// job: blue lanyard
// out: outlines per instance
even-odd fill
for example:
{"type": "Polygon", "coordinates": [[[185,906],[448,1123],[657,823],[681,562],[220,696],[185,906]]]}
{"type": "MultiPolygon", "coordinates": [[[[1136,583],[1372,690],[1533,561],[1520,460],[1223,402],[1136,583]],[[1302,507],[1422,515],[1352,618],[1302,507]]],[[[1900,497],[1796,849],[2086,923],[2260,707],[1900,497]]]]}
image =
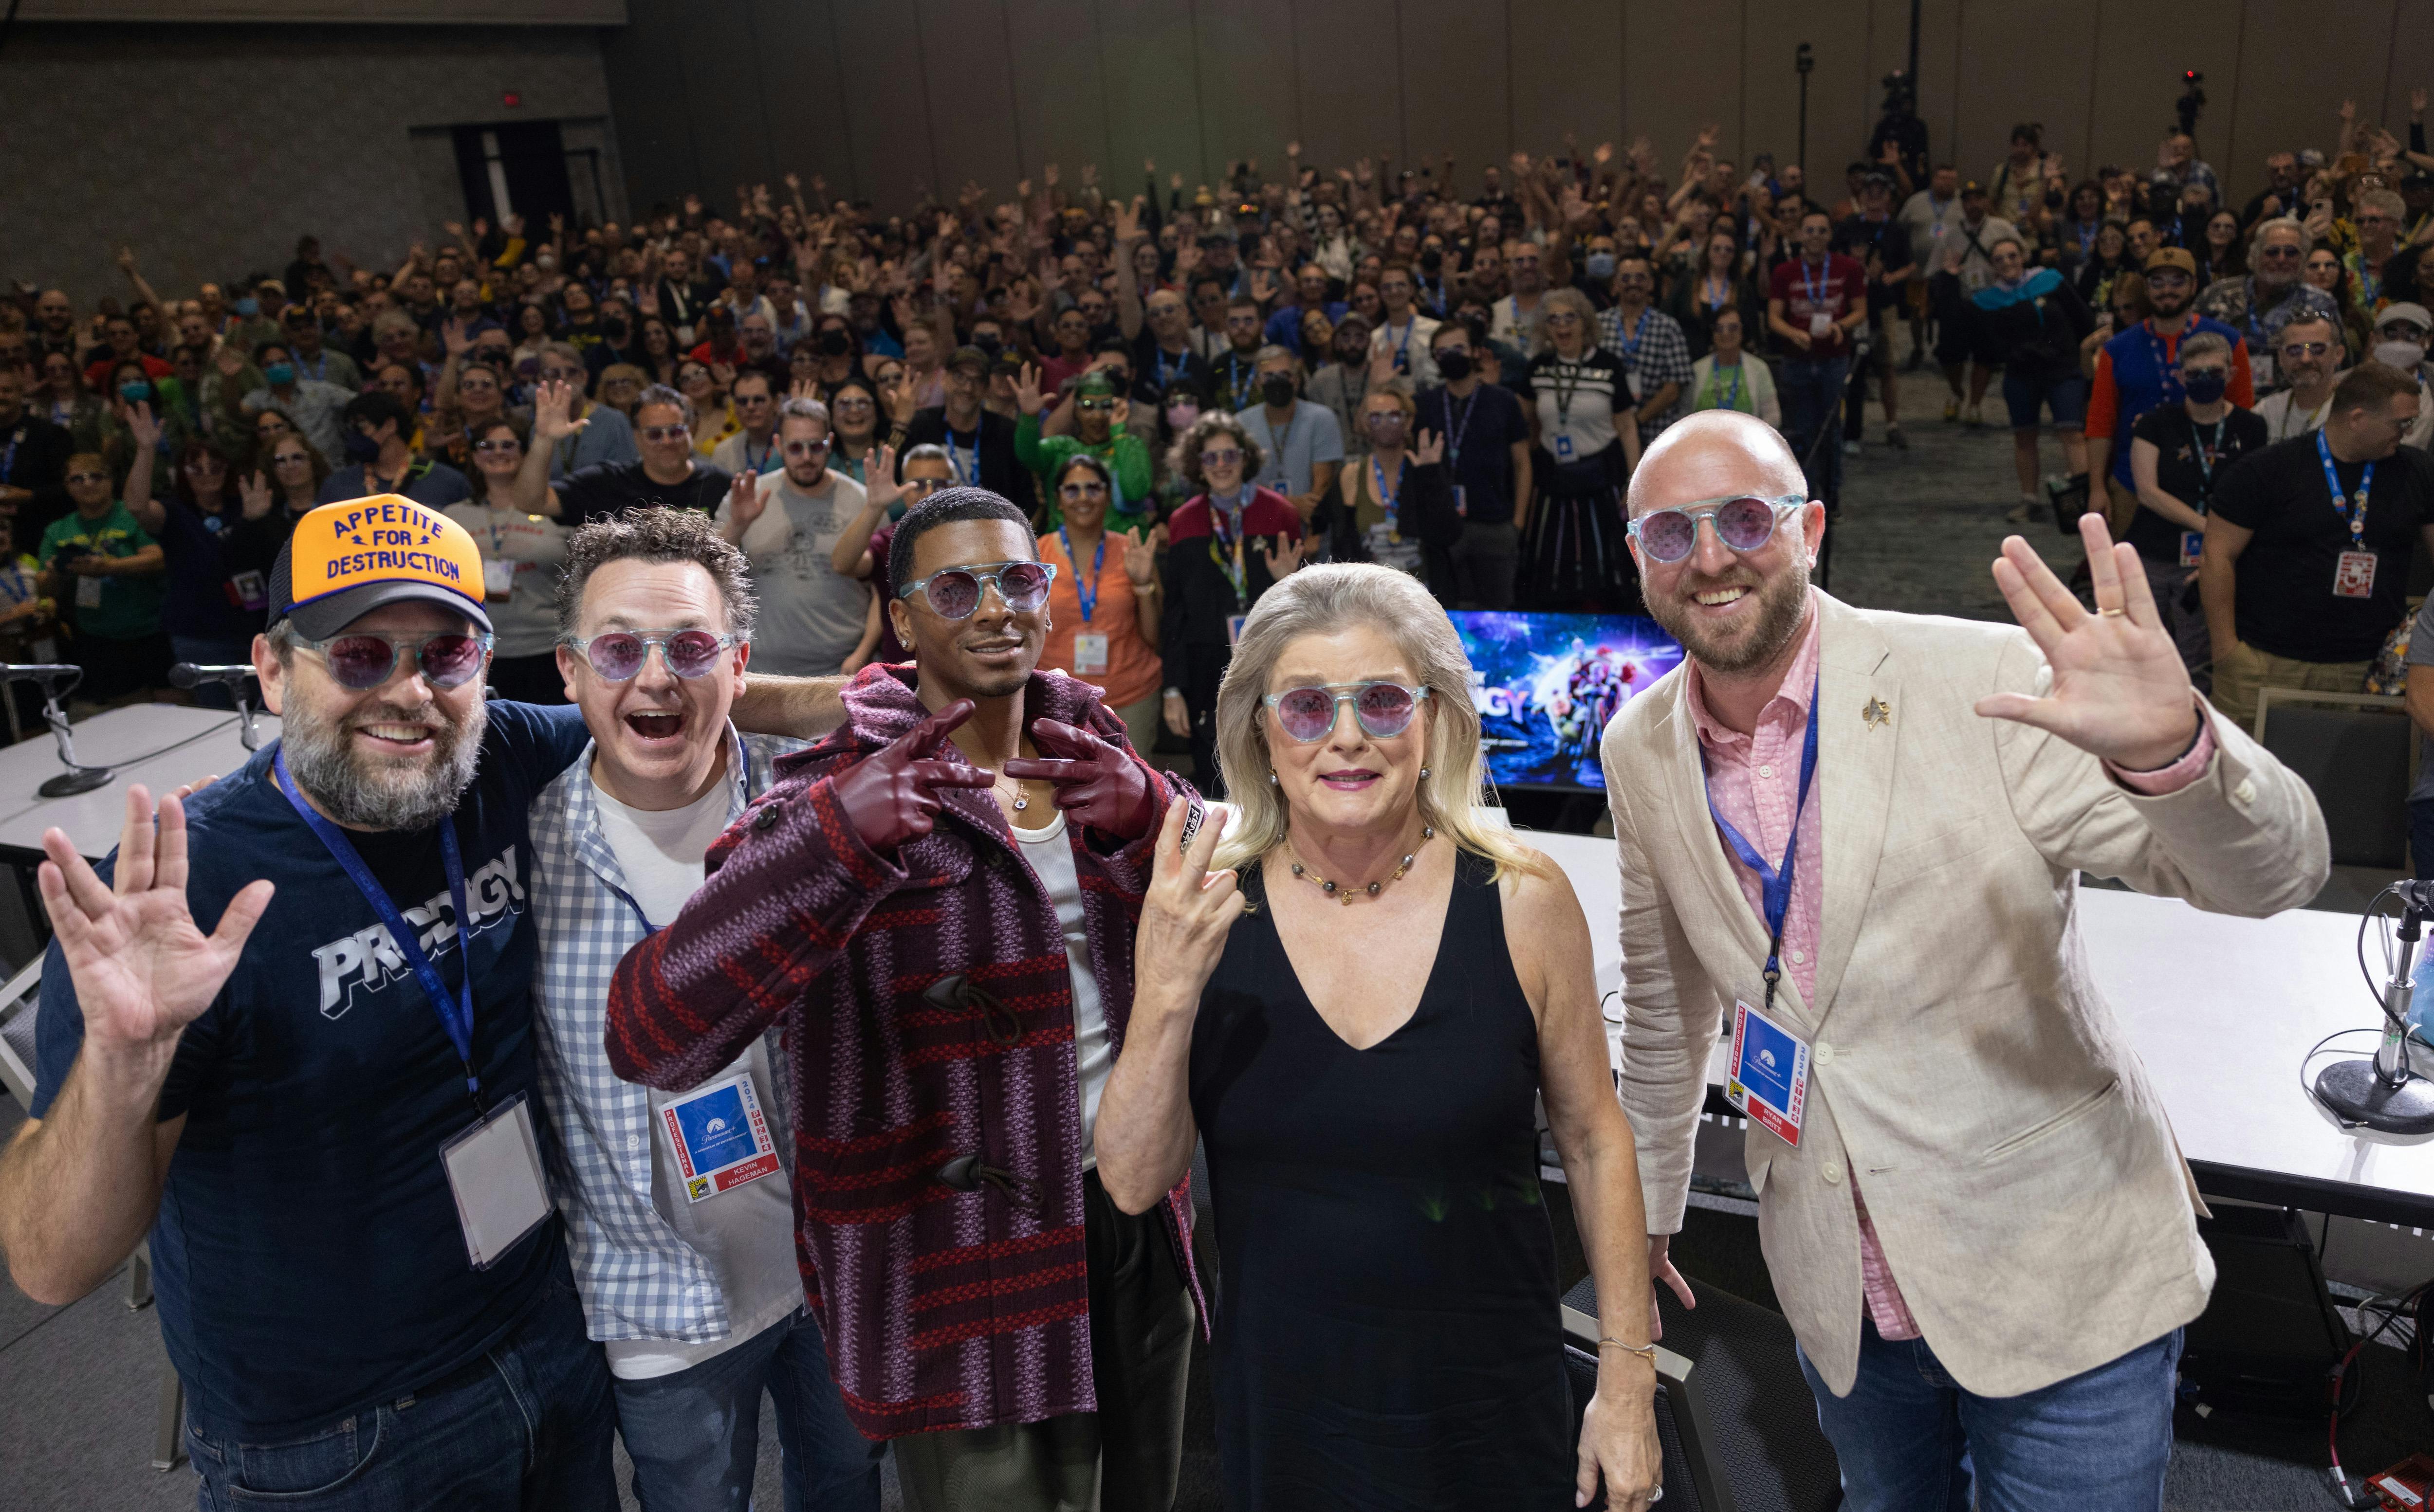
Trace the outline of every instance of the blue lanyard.
{"type": "Polygon", "coordinates": [[[1386,488],[1382,469],[1373,453],[1371,461],[1375,489],[1386,516],[1399,532],[1399,497],[1404,485],[1410,465],[1408,456],[1399,459],[1395,490],[1390,495],[1386,488]]]}
{"type": "Polygon", "coordinates": [[[1441,394],[1448,423],[1448,437],[1446,462],[1449,468],[1457,467],[1462,440],[1480,397],[1480,390],[1475,389],[1466,403],[1458,425],[1454,423],[1452,414],[1452,397],[1448,389],[1441,394]]]}
{"type": "MultiPolygon", "coordinates": [[[[2172,354],[2177,346],[2177,340],[2168,348],[2163,337],[2155,332],[2151,321],[2141,323],[2141,330],[2146,334],[2153,353],[2164,402],[2177,402],[2184,397],[2180,381],[2172,369],[2172,354]]],[[[2340,508],[2340,492],[2335,488],[2336,508],[2340,508]]]]}
{"type": "Polygon", "coordinates": [[[1416,310],[1412,318],[1406,322],[1401,339],[1397,345],[1397,367],[1398,371],[1408,371],[1408,347],[1416,324],[1416,310]]]}
{"type": "Polygon", "coordinates": [[[1106,552],[1106,537],[1104,529],[1098,543],[1088,586],[1086,590],[1082,582],[1066,526],[1060,523],[1058,535],[1069,563],[1074,569],[1074,586],[1084,624],[1089,623],[1099,596],[1098,587],[1106,552]]]}
{"type": "MultiPolygon", "coordinates": [[[[317,364],[311,375],[317,381],[326,381],[326,365],[329,353],[325,348],[317,357],[317,364]]],[[[290,349],[290,359],[299,368],[300,373],[303,370],[300,357],[290,349]]]]}
{"type": "Polygon", "coordinates": [[[1830,252],[1827,261],[1815,280],[1810,278],[1808,261],[1804,257],[1797,262],[1797,269],[1805,294],[1811,305],[1812,314],[1823,313],[1822,308],[1831,286],[1830,252]]]}
{"type": "Polygon", "coordinates": [[[1720,813],[1714,803],[1711,777],[1704,777],[1713,822],[1740,860],[1758,875],[1761,882],[1761,906],[1770,943],[1764,970],[1765,1002],[1763,1011],[1771,1012],[1780,973],[1779,956],[1783,928],[1791,895],[1799,828],[1812,784],[1818,751],[1818,686],[1813,682],[1804,743],[1798,801],[1780,868],[1771,868],[1751,843],[1720,813]]]}
{"type": "Polygon", "coordinates": [[[0,452],[0,483],[5,483],[13,471],[13,462],[24,433],[24,428],[21,424],[10,435],[5,452],[0,452]]]}
{"type": "Polygon", "coordinates": [[[2345,498],[2338,480],[2335,465],[2323,431],[2316,432],[2316,444],[2335,512],[2343,515],[2352,535],[2354,546],[2361,542],[2365,516],[2376,465],[2371,461],[2365,465],[2360,484],[2355,493],[2345,498]]]}
{"type": "Polygon", "coordinates": [[[968,474],[957,458],[958,452],[954,434],[950,428],[945,434],[951,474],[962,482],[975,486],[979,485],[979,449],[980,430],[976,427],[971,465],[968,474]]]}
{"type": "MultiPolygon", "coordinates": [[[[744,436],[741,450],[746,472],[756,476],[767,470],[765,466],[775,450],[777,439],[775,433],[763,448],[760,458],[756,460],[752,454],[752,445],[747,435],[744,436]]],[[[975,467],[977,462],[977,441],[975,447],[975,467]]]]}
{"type": "Polygon", "coordinates": [[[467,904],[465,878],[452,816],[444,816],[438,823],[439,842],[454,911],[463,974],[457,994],[452,998],[441,975],[423,950],[418,933],[406,923],[393,900],[337,825],[310,807],[297,791],[281,750],[274,756],[274,773],[279,789],[345,872],[379,917],[396,946],[415,974],[458,1056],[477,1114],[488,1115],[471,1057],[473,1019],[471,938],[472,918],[467,904]]]}
{"type": "Polygon", "coordinates": [[[1162,392],[1172,379],[1185,376],[1191,354],[1189,348],[1177,358],[1170,369],[1164,348],[1154,348],[1154,357],[1157,378],[1157,385],[1162,392]]]}
{"type": "MultiPolygon", "coordinates": [[[[1743,376],[1742,364],[1736,364],[1731,368],[1732,387],[1730,395],[1725,399],[1723,407],[1729,410],[1738,410],[1743,376]]],[[[1714,369],[1711,365],[1711,378],[1714,369]]]]}
{"type": "MultiPolygon", "coordinates": [[[[1636,369],[1637,354],[1644,332],[1646,322],[1653,310],[1652,306],[1644,309],[1633,327],[1633,333],[1628,339],[1621,342],[1622,352],[1626,359],[1626,365],[1636,369]]],[[[1618,315],[1616,331],[1620,331],[1620,319],[1618,315]]]]}

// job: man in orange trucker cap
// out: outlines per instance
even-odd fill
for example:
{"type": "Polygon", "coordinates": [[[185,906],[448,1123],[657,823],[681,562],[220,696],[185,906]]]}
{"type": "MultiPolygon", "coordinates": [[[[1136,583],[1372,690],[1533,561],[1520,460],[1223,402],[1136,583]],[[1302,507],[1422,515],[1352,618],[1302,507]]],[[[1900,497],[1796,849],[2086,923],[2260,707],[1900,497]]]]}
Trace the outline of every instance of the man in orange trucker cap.
{"type": "MultiPolygon", "coordinates": [[[[185,1439],[210,1506],[263,1493],[317,1508],[614,1508],[609,1378],[583,1318],[544,1182],[528,987],[535,966],[528,807],[591,739],[578,710],[484,701],[490,639],[479,554],[466,528],[402,496],[385,495],[319,506],[301,518],[272,570],[268,630],[254,641],[253,661],[283,737],[188,802],[129,790],[120,847],[96,872],[53,828],[40,876],[55,928],[42,987],[34,1115],[0,1158],[0,1242],[18,1285],[41,1302],[67,1303],[94,1287],[148,1234],[164,1339],[187,1392],[185,1439]]],[[[836,722],[835,683],[755,677],[732,715],[747,730],[813,737],[836,722]]]]}

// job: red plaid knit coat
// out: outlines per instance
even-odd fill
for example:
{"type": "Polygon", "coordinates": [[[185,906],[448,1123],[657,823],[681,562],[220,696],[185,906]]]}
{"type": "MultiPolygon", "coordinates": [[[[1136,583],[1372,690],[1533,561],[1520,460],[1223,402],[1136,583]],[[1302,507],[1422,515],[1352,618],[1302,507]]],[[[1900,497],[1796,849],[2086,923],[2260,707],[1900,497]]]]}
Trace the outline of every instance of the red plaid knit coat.
{"type": "MultiPolygon", "coordinates": [[[[873,1439],[1095,1411],[1088,1329],[1078,1094],[1069,963],[1057,917],[987,790],[952,790],[936,829],[883,857],[865,846],[833,796],[834,776],[903,735],[923,717],[911,667],[871,666],[845,688],[846,726],[778,768],[780,779],[709,851],[709,879],[675,922],[631,950],[614,974],[605,1044],[618,1076],[671,1091],[699,1083],[777,1022],[782,1030],[794,1127],[797,1255],[848,1413],[873,1439]],[[975,1180],[966,1155],[1005,1178],[975,1180]]],[[[1135,925],[1153,865],[1156,833],[1113,850],[1104,834],[1071,828],[1094,973],[1113,1050],[1120,1055],[1133,998],[1135,925]]],[[[1124,747],[1124,730],[1092,686],[1056,672],[1036,672],[1026,688],[1025,719],[1056,718],[1124,747]]],[[[1188,1179],[1162,1205],[1163,1225],[1207,1317],[1191,1254],[1188,1179]]],[[[1151,773],[1160,807],[1187,788],[1151,773]]]]}

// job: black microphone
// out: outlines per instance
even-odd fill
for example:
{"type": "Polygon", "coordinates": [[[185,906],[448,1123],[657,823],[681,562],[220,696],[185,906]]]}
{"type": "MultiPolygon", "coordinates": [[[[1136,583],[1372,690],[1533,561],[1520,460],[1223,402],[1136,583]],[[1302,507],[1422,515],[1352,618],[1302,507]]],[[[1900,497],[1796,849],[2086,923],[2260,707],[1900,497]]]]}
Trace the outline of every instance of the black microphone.
{"type": "Polygon", "coordinates": [[[2417,912],[2430,919],[2434,919],[2434,881],[2404,880],[2392,882],[2391,889],[2408,909],[2417,912]]]}
{"type": "Polygon", "coordinates": [[[207,665],[180,662],[172,665],[168,673],[170,682],[178,688],[189,689],[205,683],[222,684],[239,688],[249,680],[258,676],[252,665],[207,665]]]}
{"type": "Polygon", "coordinates": [[[0,664],[0,681],[33,681],[43,687],[46,693],[54,696],[75,687],[82,677],[82,668],[70,664],[0,664]]]}

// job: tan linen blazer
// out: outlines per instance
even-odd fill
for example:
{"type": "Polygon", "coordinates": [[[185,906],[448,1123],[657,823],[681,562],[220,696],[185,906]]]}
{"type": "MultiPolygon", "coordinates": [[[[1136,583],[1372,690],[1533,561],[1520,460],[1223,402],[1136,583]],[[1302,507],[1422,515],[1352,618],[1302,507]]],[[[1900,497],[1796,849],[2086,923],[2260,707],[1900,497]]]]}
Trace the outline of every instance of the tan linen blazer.
{"type": "MultiPolygon", "coordinates": [[[[1995,690],[2044,691],[2051,673],[2026,633],[2014,627],[1856,609],[1817,592],[1823,623],[1818,700],[1824,894],[1814,1004],[1784,974],[1775,1015],[1813,1045],[1810,1088],[1797,1148],[1752,1123],[1744,1144],[1768,1269],[1796,1335],[1835,1394],[1852,1389],[1864,1304],[1853,1178],[1860,1181],[1890,1266],[1928,1342],[1960,1385],[1981,1396],[2019,1395],[2106,1363],[2199,1315],[2214,1277],[2193,1218],[2202,1208],[2162,1105],[2090,972],[2075,918],[2080,871],[2221,912],[2260,917],[2311,899],[2328,873],[2328,843],[2319,806],[2304,783],[2222,717],[2211,716],[2218,755],[2194,785],[2161,799],[2136,796],[2109,778],[2096,758],[2033,728],[1975,714],[1975,700],[1995,690]],[[1890,708],[1889,722],[1862,718],[1871,699],[1890,708]]],[[[1620,1096],[1637,1135],[1651,1234],[1680,1231],[1710,1049],[1736,999],[1760,1005],[1766,938],[1732,871],[1705,797],[1702,756],[1688,707],[1686,667],[1629,702],[1604,733],[1602,754],[1619,848],[1624,1013],[1620,1096]]]]}

